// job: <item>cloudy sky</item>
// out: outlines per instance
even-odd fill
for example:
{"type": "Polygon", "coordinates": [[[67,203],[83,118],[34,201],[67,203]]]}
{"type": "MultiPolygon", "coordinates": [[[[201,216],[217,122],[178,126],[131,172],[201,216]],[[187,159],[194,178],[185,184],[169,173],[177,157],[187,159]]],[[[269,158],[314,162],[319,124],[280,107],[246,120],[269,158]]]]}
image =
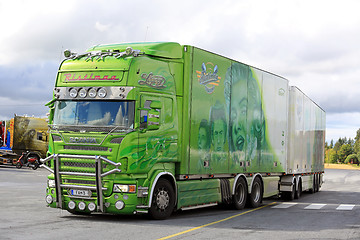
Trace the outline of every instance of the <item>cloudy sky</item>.
{"type": "Polygon", "coordinates": [[[84,52],[88,47],[103,43],[137,42],[150,41],[173,41],[196,46],[240,61],[282,76],[290,80],[290,85],[296,85],[327,112],[327,141],[341,137],[355,137],[356,130],[360,128],[360,1],[356,0],[277,0],[268,1],[246,0],[224,0],[220,1],[204,0],[161,1],[137,0],[60,0],[29,1],[23,0],[0,0],[0,119],[9,119],[15,115],[45,116],[47,109],[44,104],[51,99],[54,82],[59,64],[63,58],[63,50],[70,49],[76,52],[84,52]]]}

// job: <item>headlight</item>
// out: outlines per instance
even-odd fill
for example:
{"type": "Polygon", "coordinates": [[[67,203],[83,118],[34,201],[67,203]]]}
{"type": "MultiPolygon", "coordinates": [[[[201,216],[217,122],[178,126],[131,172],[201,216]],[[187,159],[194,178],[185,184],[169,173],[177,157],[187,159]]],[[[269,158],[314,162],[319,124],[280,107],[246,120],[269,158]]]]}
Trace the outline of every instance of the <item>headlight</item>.
{"type": "Polygon", "coordinates": [[[54,188],[55,186],[55,180],[48,180],[48,187],[50,188],[54,188]]]}
{"type": "Polygon", "coordinates": [[[135,193],[136,191],[136,185],[128,185],[118,184],[114,184],[113,190],[114,192],[127,193],[135,193]]]}

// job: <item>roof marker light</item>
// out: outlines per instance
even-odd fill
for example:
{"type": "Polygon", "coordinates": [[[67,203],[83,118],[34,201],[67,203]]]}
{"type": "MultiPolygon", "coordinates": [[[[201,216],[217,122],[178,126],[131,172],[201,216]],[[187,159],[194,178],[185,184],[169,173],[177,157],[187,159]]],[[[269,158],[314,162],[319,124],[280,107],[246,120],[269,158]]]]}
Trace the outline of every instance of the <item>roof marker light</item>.
{"type": "Polygon", "coordinates": [[[106,97],[107,93],[105,89],[104,88],[100,88],[98,91],[98,95],[101,99],[102,98],[106,97]]]}
{"type": "Polygon", "coordinates": [[[70,97],[74,98],[77,97],[78,93],[76,89],[75,88],[71,88],[69,92],[70,97]]]}
{"type": "Polygon", "coordinates": [[[85,89],[83,88],[82,87],[79,91],[79,97],[84,98],[86,97],[87,93],[85,89]]]}
{"type": "Polygon", "coordinates": [[[95,98],[96,96],[96,90],[94,88],[90,88],[88,92],[88,96],[92,98],[95,98]]]}

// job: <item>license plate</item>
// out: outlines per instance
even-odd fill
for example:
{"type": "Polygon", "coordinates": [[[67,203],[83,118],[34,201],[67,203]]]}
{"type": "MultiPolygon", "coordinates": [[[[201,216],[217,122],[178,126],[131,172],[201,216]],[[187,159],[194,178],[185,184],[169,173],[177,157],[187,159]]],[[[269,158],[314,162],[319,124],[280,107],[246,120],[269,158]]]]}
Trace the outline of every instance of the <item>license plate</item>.
{"type": "Polygon", "coordinates": [[[70,189],[70,195],[75,196],[87,197],[91,197],[91,193],[92,194],[90,190],[86,190],[74,189],[70,189]]]}

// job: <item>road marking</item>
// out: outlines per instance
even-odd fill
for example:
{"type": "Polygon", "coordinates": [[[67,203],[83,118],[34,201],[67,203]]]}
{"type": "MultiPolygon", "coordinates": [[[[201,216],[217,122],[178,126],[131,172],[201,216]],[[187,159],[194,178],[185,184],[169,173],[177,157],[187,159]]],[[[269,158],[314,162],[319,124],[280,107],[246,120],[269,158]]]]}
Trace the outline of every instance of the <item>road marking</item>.
{"type": "Polygon", "coordinates": [[[335,209],[338,210],[352,210],[355,206],[356,205],[346,204],[341,204],[335,209]]]}
{"type": "Polygon", "coordinates": [[[318,210],[327,205],[328,204],[310,204],[310,205],[304,208],[304,209],[317,210],[318,210]]]}
{"type": "Polygon", "coordinates": [[[160,238],[157,240],[163,240],[171,238],[177,236],[193,231],[212,225],[229,220],[236,217],[261,209],[269,206],[272,205],[276,204],[276,202],[272,202],[272,203],[266,205],[253,209],[250,210],[242,213],[231,216],[227,218],[226,218],[213,222],[203,225],[202,225],[198,227],[192,228],[188,230],[184,231],[171,235],[170,235],[166,237],[160,238]]]}
{"type": "Polygon", "coordinates": [[[299,203],[292,203],[288,202],[290,203],[284,203],[277,205],[273,206],[272,208],[274,208],[285,209],[296,205],[299,203]]]}

